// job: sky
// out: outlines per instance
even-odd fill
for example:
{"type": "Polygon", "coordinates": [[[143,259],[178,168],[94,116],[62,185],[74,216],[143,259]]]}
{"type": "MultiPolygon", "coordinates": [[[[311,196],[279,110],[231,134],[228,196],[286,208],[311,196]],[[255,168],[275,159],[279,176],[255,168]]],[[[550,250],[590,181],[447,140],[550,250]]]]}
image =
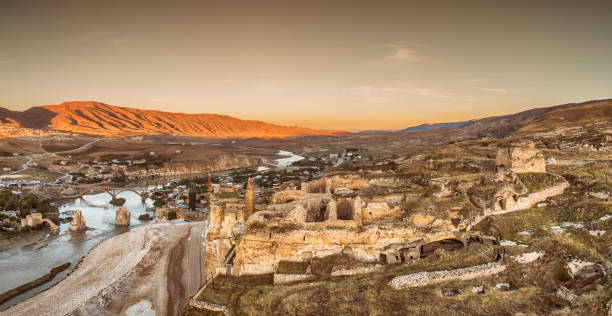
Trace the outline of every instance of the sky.
{"type": "Polygon", "coordinates": [[[94,100],[113,105],[187,113],[214,113],[281,124],[326,129],[362,130],[367,129],[397,129],[424,123],[455,121],[519,112],[530,108],[612,97],[612,1],[316,1],[180,1],[0,0],[0,107],[21,111],[32,106],[79,100],[94,100]]]}

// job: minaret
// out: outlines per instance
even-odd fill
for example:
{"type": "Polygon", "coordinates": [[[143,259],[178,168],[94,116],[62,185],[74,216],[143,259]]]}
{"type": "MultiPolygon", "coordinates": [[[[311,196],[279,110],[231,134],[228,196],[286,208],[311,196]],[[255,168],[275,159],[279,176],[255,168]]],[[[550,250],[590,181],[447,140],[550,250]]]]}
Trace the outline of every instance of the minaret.
{"type": "Polygon", "coordinates": [[[245,195],[245,211],[244,218],[245,216],[245,221],[254,213],[255,207],[255,194],[254,187],[253,178],[249,178],[247,184],[245,195]]]}

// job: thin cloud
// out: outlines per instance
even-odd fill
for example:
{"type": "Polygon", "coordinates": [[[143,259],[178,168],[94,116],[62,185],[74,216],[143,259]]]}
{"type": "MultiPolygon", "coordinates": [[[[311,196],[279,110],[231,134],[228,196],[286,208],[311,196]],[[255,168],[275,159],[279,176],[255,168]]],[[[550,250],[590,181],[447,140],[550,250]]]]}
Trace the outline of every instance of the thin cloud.
{"type": "Polygon", "coordinates": [[[369,101],[376,102],[385,102],[392,101],[397,99],[397,95],[401,90],[398,88],[390,86],[381,87],[367,86],[356,86],[351,89],[351,94],[357,97],[362,98],[369,101]]]}
{"type": "Polygon", "coordinates": [[[386,46],[392,50],[392,52],[384,57],[373,59],[367,62],[370,68],[377,68],[383,66],[387,64],[395,64],[409,62],[418,62],[422,60],[421,55],[415,49],[405,46],[397,44],[389,44],[386,46]]]}
{"type": "Polygon", "coordinates": [[[388,56],[389,59],[410,62],[416,62],[421,61],[421,59],[418,55],[418,54],[414,49],[395,44],[390,44],[386,46],[395,50],[392,54],[388,56]]]}
{"type": "Polygon", "coordinates": [[[434,90],[423,88],[418,88],[420,89],[416,89],[416,93],[417,93],[423,96],[433,97],[447,99],[455,99],[454,93],[436,91],[434,90]]]}
{"type": "Polygon", "coordinates": [[[510,92],[506,89],[500,88],[480,88],[480,90],[485,92],[500,93],[507,93],[510,92]]]}

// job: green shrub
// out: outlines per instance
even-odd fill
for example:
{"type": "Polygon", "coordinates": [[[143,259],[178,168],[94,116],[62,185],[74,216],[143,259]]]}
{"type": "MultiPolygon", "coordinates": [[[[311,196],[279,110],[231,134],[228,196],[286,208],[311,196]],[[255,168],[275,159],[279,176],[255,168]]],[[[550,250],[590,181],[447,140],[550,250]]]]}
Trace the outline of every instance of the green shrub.
{"type": "Polygon", "coordinates": [[[126,200],[125,198],[118,198],[110,201],[110,205],[111,204],[115,206],[123,206],[125,204],[126,200]]]}
{"type": "Polygon", "coordinates": [[[169,211],[168,214],[168,220],[173,220],[177,218],[176,211],[169,211]]]}

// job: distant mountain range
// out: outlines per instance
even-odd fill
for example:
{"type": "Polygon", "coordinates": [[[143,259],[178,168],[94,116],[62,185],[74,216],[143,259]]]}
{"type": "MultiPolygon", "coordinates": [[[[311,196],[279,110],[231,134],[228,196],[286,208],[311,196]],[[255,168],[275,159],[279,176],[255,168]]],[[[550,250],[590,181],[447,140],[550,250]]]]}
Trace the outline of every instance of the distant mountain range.
{"type": "Polygon", "coordinates": [[[450,129],[455,136],[460,136],[469,138],[492,137],[503,137],[515,131],[543,131],[553,129],[557,127],[600,119],[605,119],[612,120],[612,99],[605,99],[603,100],[596,100],[577,103],[571,103],[548,107],[537,108],[513,114],[488,117],[484,118],[458,122],[450,122],[430,124],[423,124],[406,128],[398,131],[384,130],[369,130],[358,132],[362,134],[400,133],[423,132],[450,129]]]}
{"type": "Polygon", "coordinates": [[[324,135],[346,133],[342,131],[318,130],[294,126],[282,126],[259,121],[237,119],[231,116],[211,114],[189,114],[137,109],[126,107],[120,107],[92,101],[74,101],[56,105],[36,106],[22,112],[0,108],[0,125],[38,129],[42,129],[73,132],[94,135],[108,136],[145,135],[164,135],[221,138],[281,138],[308,135],[324,135]]]}
{"type": "Polygon", "coordinates": [[[470,120],[466,121],[456,122],[434,123],[426,123],[416,126],[409,127],[401,130],[398,131],[400,132],[408,132],[425,131],[438,129],[443,128],[457,128],[465,126],[470,124],[476,121],[477,120],[470,120]]]}
{"type": "MultiPolygon", "coordinates": [[[[46,130],[52,130],[113,137],[133,135],[163,135],[220,138],[281,138],[310,135],[331,135],[348,133],[343,131],[325,130],[318,130],[294,126],[282,126],[259,121],[237,119],[231,116],[211,114],[189,114],[147,110],[115,106],[93,101],[75,101],[55,105],[37,106],[24,111],[13,111],[0,107],[0,126],[10,126],[46,130]]],[[[458,122],[423,124],[396,131],[386,130],[371,130],[358,132],[362,134],[412,134],[425,136],[430,135],[447,135],[459,139],[472,139],[484,137],[500,138],[516,131],[543,131],[578,123],[604,119],[612,120],[612,99],[606,99],[538,108],[512,114],[458,122]]]]}

